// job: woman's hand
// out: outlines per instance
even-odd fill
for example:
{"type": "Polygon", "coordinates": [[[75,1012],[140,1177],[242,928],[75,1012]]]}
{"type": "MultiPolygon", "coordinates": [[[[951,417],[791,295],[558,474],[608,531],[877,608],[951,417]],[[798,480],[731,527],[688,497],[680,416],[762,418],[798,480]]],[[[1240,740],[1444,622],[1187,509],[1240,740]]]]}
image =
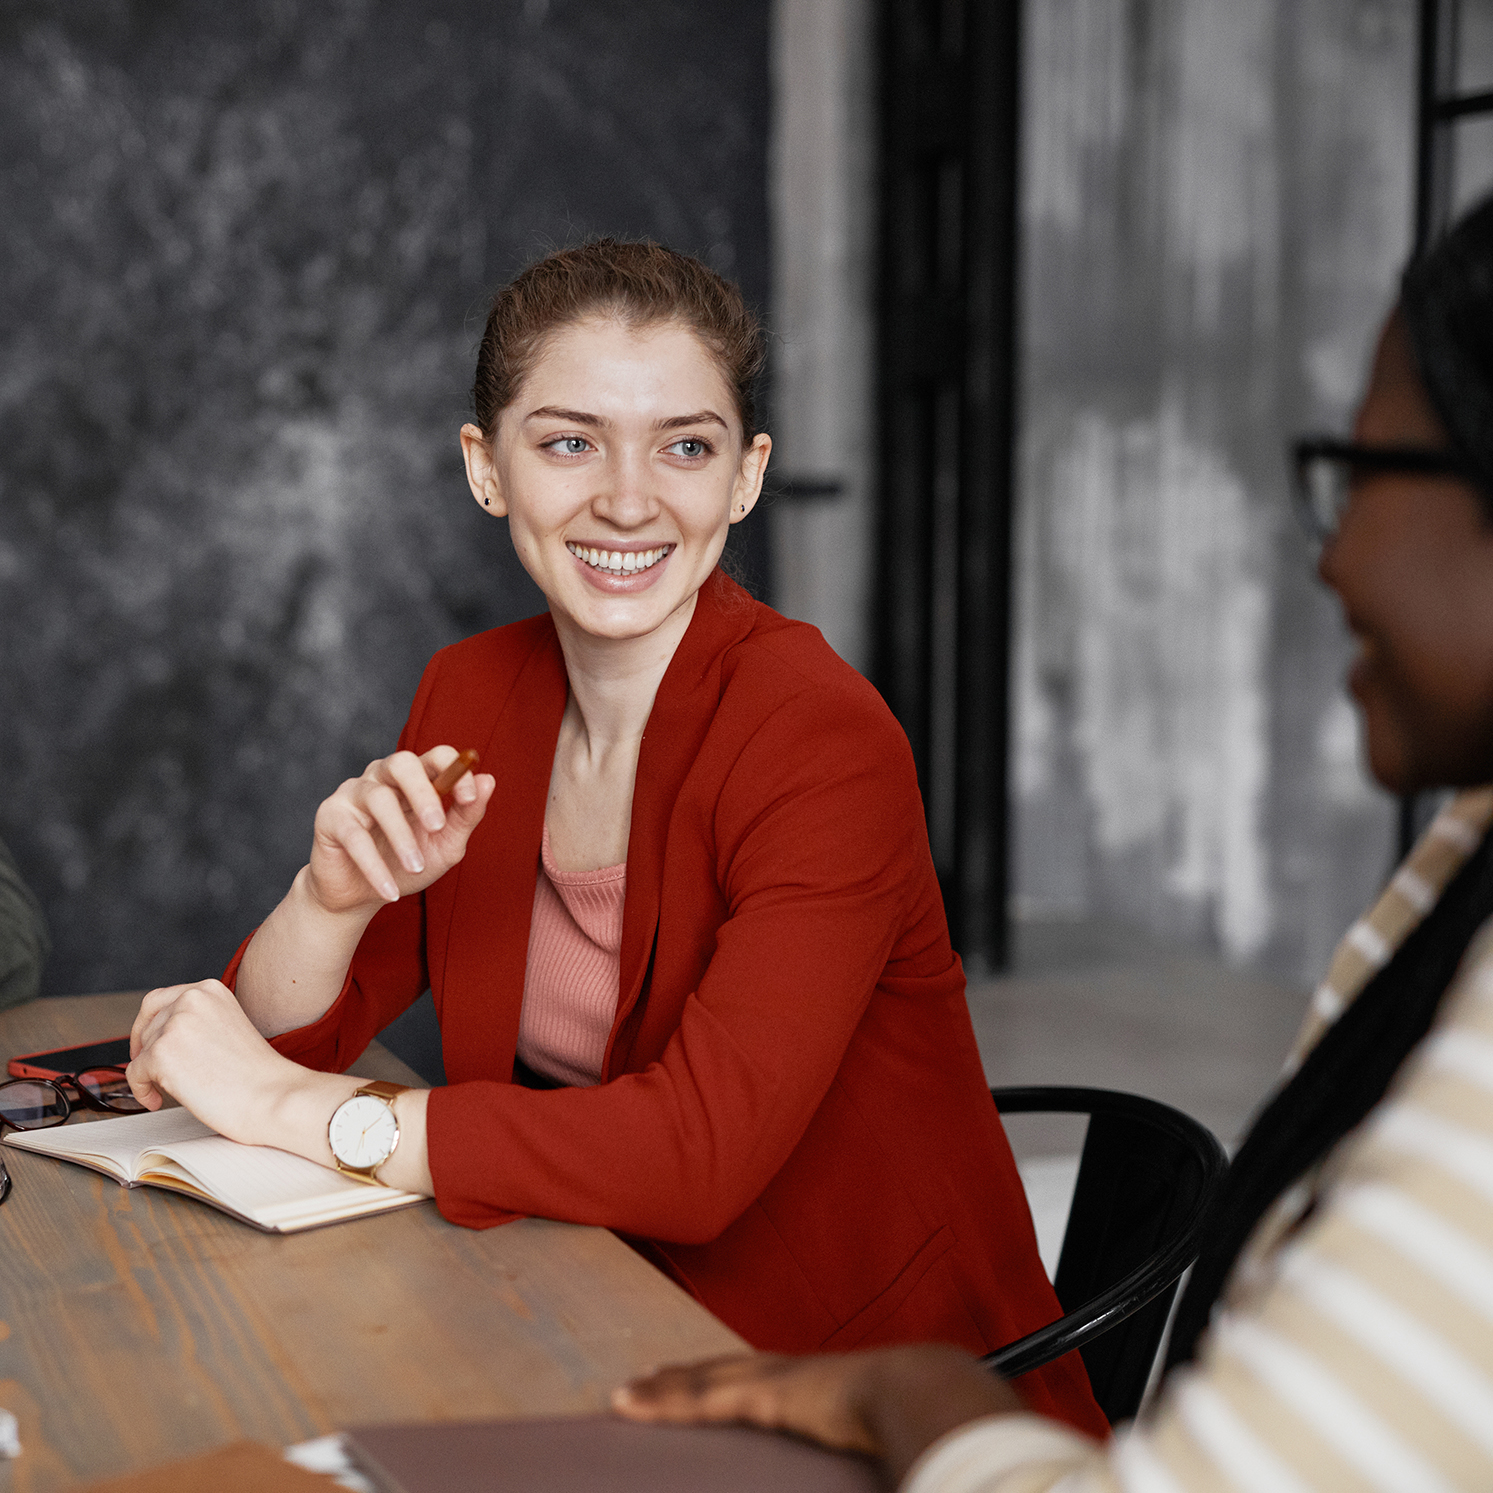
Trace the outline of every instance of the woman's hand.
{"type": "Polygon", "coordinates": [[[368,908],[423,890],[462,859],[470,833],[481,820],[496,783],[492,775],[465,773],[451,791],[449,809],[432,787],[432,780],[459,755],[454,747],[442,744],[419,756],[405,750],[370,763],[361,776],[344,782],[317,810],[307,882],[307,892],[326,911],[339,914],[368,908]]]}
{"type": "Polygon", "coordinates": [[[1027,1409],[1015,1390],[961,1350],[938,1344],[796,1358],[761,1354],[666,1368],[615,1391],[611,1404],[618,1414],[639,1421],[682,1423],[732,1422],[791,1432],[833,1448],[881,1458],[898,1482],[920,1453],[945,1433],[975,1418],[1027,1409]]]}
{"type": "Polygon", "coordinates": [[[256,1144],[263,1140],[277,1111],[299,1077],[320,1079],[279,1054],[261,1036],[225,985],[216,979],[152,990],[145,996],[131,1032],[131,1061],[126,1071],[133,1094],[149,1109],[156,1110],[168,1094],[214,1130],[233,1139],[256,1144]]]}

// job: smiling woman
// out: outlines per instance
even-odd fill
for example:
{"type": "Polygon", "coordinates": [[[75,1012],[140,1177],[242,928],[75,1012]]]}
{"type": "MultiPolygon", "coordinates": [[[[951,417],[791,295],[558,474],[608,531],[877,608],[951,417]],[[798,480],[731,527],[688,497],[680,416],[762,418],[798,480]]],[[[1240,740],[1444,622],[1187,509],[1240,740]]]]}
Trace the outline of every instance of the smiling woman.
{"type": "MultiPolygon", "coordinates": [[[[763,336],[735,289],[699,263],[658,246],[600,241],[539,261],[496,297],[479,355],[474,420],[460,432],[472,494],[487,515],[506,518],[517,554],[548,600],[546,614],[447,648],[428,667],[397,750],[339,788],[318,810],[308,864],[220,981],[152,991],[135,1026],[131,1084],[152,1105],[164,1090],[233,1139],[277,1145],[371,1181],[432,1194],[448,1219],[479,1228],[529,1214],[613,1227],[755,1346],[793,1350],[935,1338],[984,1353],[1057,1317],[1008,1143],[987,1092],[931,860],[909,746],[878,694],[810,629],[757,604],[717,568],[728,531],[756,505],[772,446],[753,415],[763,336]],[[364,1088],[340,1071],[429,985],[440,1017],[448,1086],[428,1092],[364,1088]],[[489,771],[460,776],[445,803],[432,782],[468,747],[489,771]]],[[[1028,1376],[1029,1402],[1087,1429],[1105,1429],[1076,1355],[1028,1376]]]]}

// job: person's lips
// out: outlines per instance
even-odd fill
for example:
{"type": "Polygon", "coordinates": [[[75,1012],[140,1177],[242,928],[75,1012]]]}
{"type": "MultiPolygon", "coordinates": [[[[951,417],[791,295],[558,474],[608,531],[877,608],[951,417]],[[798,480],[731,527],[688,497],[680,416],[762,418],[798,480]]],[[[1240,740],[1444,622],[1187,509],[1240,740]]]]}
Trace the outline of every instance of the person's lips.
{"type": "Polygon", "coordinates": [[[572,556],[585,583],[604,594],[614,596],[641,592],[650,589],[668,569],[668,561],[676,546],[668,542],[653,545],[607,546],[581,541],[566,541],[566,547],[572,556]]]}
{"type": "Polygon", "coordinates": [[[631,575],[647,571],[666,558],[673,548],[673,544],[661,544],[644,548],[589,545],[567,540],[567,548],[571,554],[591,569],[616,576],[631,575]]]}

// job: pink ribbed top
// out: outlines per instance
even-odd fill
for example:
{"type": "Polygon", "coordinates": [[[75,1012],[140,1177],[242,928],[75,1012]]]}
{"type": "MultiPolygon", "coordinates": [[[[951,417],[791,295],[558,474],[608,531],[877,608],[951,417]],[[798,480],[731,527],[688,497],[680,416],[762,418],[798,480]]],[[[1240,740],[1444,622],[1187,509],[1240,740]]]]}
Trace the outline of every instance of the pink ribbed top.
{"type": "Polygon", "coordinates": [[[626,863],[586,872],[560,872],[553,863],[546,825],[534,898],[517,1053],[531,1069],[567,1084],[585,1086],[597,1084],[618,1002],[626,863]]]}

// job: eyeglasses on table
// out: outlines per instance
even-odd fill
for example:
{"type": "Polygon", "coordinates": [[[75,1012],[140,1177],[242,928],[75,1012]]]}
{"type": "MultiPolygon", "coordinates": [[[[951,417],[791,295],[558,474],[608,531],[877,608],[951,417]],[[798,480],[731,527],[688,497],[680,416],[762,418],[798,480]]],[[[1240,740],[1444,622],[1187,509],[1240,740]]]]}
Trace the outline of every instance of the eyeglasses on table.
{"type": "MultiPolygon", "coordinates": [[[[111,1114],[136,1114],[146,1112],[146,1107],[131,1093],[124,1067],[109,1066],[92,1068],[50,1079],[24,1078],[0,1084],[0,1133],[6,1126],[23,1131],[51,1128],[66,1122],[72,1115],[74,1104],[111,1114]],[[68,1095],[69,1088],[76,1097],[70,1102],[68,1095]]],[[[11,1178],[0,1159],[0,1205],[6,1200],[11,1190],[11,1178]]]]}

